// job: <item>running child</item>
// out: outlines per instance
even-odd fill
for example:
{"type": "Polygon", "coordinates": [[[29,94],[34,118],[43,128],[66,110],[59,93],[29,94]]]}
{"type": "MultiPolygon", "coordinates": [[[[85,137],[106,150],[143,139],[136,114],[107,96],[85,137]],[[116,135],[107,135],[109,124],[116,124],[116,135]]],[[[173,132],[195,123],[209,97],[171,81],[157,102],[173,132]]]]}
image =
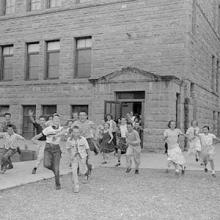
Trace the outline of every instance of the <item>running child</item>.
{"type": "Polygon", "coordinates": [[[44,151],[44,167],[50,170],[54,173],[55,177],[55,184],[56,190],[60,190],[61,188],[60,181],[59,168],[61,156],[60,142],[61,136],[65,135],[66,130],[62,129],[64,128],[60,126],[60,118],[59,114],[55,113],[54,112],[53,118],[52,125],[51,125],[44,129],[41,133],[37,135],[32,139],[33,141],[37,140],[45,135],[46,137],[46,143],[44,151]]]}
{"type": "Polygon", "coordinates": [[[117,167],[121,165],[121,155],[126,153],[127,148],[126,139],[126,133],[128,132],[127,127],[127,120],[125,118],[121,118],[120,122],[121,122],[119,126],[118,132],[117,136],[118,134],[118,139],[117,143],[118,142],[116,146],[116,153],[118,161],[116,165],[115,166],[117,167]]]}
{"type": "Polygon", "coordinates": [[[175,173],[178,175],[180,172],[181,169],[183,175],[185,172],[185,159],[179,145],[179,137],[180,135],[184,135],[181,131],[180,129],[176,128],[176,122],[172,120],[168,122],[168,130],[167,128],[164,132],[164,139],[167,144],[168,150],[167,149],[168,159],[167,157],[168,163],[167,171],[168,173],[171,164],[173,164],[175,168],[175,173]]]}
{"type": "Polygon", "coordinates": [[[216,177],[214,161],[215,149],[215,147],[213,143],[214,141],[215,140],[219,142],[220,140],[219,138],[218,138],[213,134],[209,132],[209,126],[204,126],[203,129],[203,133],[201,133],[198,135],[200,139],[202,147],[201,158],[203,161],[205,167],[204,170],[206,172],[208,172],[207,165],[209,161],[211,168],[212,171],[211,172],[213,177],[216,177]]]}
{"type": "Polygon", "coordinates": [[[71,162],[72,176],[73,189],[75,193],[78,193],[79,191],[78,168],[80,173],[86,177],[85,181],[87,181],[88,177],[91,172],[91,168],[88,169],[87,162],[87,161],[89,157],[89,153],[90,149],[87,141],[86,138],[81,136],[80,133],[79,127],[75,126],[72,129],[71,134],[67,141],[66,146],[68,152],[70,157],[71,162]]]}
{"type": "Polygon", "coordinates": [[[198,122],[195,120],[194,119],[191,123],[191,127],[189,127],[186,133],[187,137],[189,141],[189,148],[188,153],[191,154],[191,153],[195,155],[195,159],[197,163],[199,160],[200,155],[201,151],[201,145],[200,140],[198,136],[199,132],[198,122]]]}
{"type": "Polygon", "coordinates": [[[126,173],[128,173],[131,171],[132,159],[133,158],[135,165],[135,174],[139,174],[140,157],[141,149],[141,144],[140,146],[141,141],[138,132],[135,130],[134,130],[132,122],[128,122],[127,125],[127,130],[128,132],[126,134],[126,142],[128,146],[127,151],[126,149],[126,154],[127,166],[126,173]]]}
{"type": "Polygon", "coordinates": [[[13,125],[9,125],[11,124],[7,125],[7,132],[0,132],[0,138],[3,138],[4,144],[4,151],[2,156],[1,167],[1,173],[3,174],[6,172],[7,168],[7,166],[11,163],[10,158],[11,157],[17,152],[18,142],[20,140],[25,141],[25,138],[20,135],[19,135],[14,132],[14,128],[13,125]]]}
{"type": "Polygon", "coordinates": [[[115,146],[113,142],[113,138],[114,138],[112,133],[110,129],[110,125],[107,121],[105,124],[104,122],[104,129],[102,134],[102,138],[100,144],[100,152],[101,152],[103,157],[103,161],[102,164],[107,164],[107,154],[115,151],[115,146]]]}

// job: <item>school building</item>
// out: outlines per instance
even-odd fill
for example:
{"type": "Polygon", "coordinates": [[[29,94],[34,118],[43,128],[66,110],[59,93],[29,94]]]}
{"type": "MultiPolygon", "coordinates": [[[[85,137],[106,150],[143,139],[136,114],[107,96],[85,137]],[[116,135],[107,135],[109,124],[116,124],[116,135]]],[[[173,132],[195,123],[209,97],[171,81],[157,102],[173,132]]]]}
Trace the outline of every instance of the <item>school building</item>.
{"type": "Polygon", "coordinates": [[[41,115],[49,115],[55,112],[61,113],[63,122],[71,117],[71,112],[84,110],[88,112],[89,118],[99,124],[106,113],[110,113],[117,119],[131,111],[142,116],[144,130],[144,149],[158,151],[163,149],[163,132],[169,120],[174,119],[183,131],[187,129],[192,119],[198,119],[200,126],[207,124],[220,136],[220,88],[219,81],[220,39],[220,0],[214,0],[0,0],[0,113],[1,117],[5,112],[12,112],[12,120],[17,126],[20,133],[29,138],[35,134],[27,113],[29,109],[35,110],[37,117],[41,115]]]}

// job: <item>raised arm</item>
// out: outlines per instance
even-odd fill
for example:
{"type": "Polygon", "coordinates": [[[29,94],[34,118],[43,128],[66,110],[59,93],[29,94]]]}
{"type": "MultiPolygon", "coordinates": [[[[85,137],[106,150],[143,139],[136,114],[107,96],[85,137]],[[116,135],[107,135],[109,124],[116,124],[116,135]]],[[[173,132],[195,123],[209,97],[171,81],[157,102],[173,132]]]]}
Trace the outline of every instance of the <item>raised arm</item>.
{"type": "Polygon", "coordinates": [[[26,139],[22,136],[18,134],[16,134],[16,139],[19,140],[25,141],[26,139]]]}
{"type": "Polygon", "coordinates": [[[29,110],[28,113],[30,119],[32,123],[36,123],[36,121],[33,116],[34,114],[32,110],[29,110]]]}

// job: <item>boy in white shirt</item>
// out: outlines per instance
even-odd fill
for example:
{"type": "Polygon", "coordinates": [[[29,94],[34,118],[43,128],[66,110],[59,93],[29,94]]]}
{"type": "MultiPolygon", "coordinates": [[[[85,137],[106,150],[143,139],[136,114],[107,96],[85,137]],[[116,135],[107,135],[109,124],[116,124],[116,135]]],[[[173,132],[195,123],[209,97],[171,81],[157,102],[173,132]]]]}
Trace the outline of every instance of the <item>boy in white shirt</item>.
{"type": "Polygon", "coordinates": [[[214,160],[215,148],[213,144],[214,139],[215,140],[220,141],[220,139],[215,136],[214,134],[210,133],[209,132],[209,126],[204,126],[203,129],[203,133],[201,133],[198,135],[200,139],[202,147],[202,149],[201,156],[205,167],[204,171],[207,172],[208,172],[207,166],[206,168],[208,162],[210,162],[210,164],[212,171],[212,176],[215,177],[216,177],[215,171],[214,160]]]}
{"type": "Polygon", "coordinates": [[[79,172],[84,175],[85,175],[88,180],[89,171],[90,173],[91,171],[92,170],[88,170],[87,164],[87,160],[89,156],[89,149],[90,149],[87,141],[85,137],[81,136],[80,135],[80,131],[78,126],[74,126],[72,130],[71,135],[68,139],[66,145],[67,150],[70,156],[72,173],[72,180],[74,187],[74,192],[77,193],[79,192],[79,183],[77,171],[79,167],[79,172]]]}
{"type": "Polygon", "coordinates": [[[53,172],[55,176],[55,180],[56,190],[57,190],[61,189],[59,172],[59,168],[61,156],[60,142],[61,136],[63,136],[64,135],[66,131],[60,125],[60,117],[56,112],[53,116],[53,125],[51,125],[45,128],[41,133],[37,135],[32,139],[33,141],[37,140],[43,136],[44,134],[46,137],[46,143],[44,151],[44,167],[48,168],[49,169],[53,172]]]}

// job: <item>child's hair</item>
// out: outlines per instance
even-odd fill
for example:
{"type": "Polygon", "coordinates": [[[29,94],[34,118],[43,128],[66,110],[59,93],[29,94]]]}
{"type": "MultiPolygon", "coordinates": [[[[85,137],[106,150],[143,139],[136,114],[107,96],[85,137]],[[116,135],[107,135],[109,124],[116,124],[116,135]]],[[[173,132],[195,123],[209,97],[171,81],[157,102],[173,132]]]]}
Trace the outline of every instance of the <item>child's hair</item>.
{"type": "Polygon", "coordinates": [[[210,130],[209,126],[206,125],[202,127],[204,128],[202,129],[207,128],[209,130],[210,130]]]}
{"type": "Polygon", "coordinates": [[[7,130],[9,128],[15,129],[14,128],[12,124],[8,124],[7,126],[7,130]]]}
{"type": "Polygon", "coordinates": [[[55,117],[59,117],[61,116],[57,113],[54,113],[52,117],[54,118],[55,117]]]}
{"type": "Polygon", "coordinates": [[[173,122],[177,123],[176,122],[175,120],[171,120],[169,121],[167,126],[169,127],[167,128],[171,128],[171,123],[173,122]]]}
{"type": "Polygon", "coordinates": [[[196,126],[198,126],[198,121],[196,120],[192,120],[191,123],[192,126],[194,122],[196,122],[196,126]]]}
{"type": "Polygon", "coordinates": [[[127,125],[131,125],[133,128],[133,123],[131,122],[127,122],[127,125]]]}
{"type": "Polygon", "coordinates": [[[46,117],[42,115],[38,118],[41,119],[42,118],[46,120],[46,117]]]}
{"type": "Polygon", "coordinates": [[[73,126],[72,130],[73,129],[79,129],[79,126],[73,126]]]}
{"type": "Polygon", "coordinates": [[[8,115],[11,116],[11,113],[8,112],[4,114],[4,117],[8,115]]]}

